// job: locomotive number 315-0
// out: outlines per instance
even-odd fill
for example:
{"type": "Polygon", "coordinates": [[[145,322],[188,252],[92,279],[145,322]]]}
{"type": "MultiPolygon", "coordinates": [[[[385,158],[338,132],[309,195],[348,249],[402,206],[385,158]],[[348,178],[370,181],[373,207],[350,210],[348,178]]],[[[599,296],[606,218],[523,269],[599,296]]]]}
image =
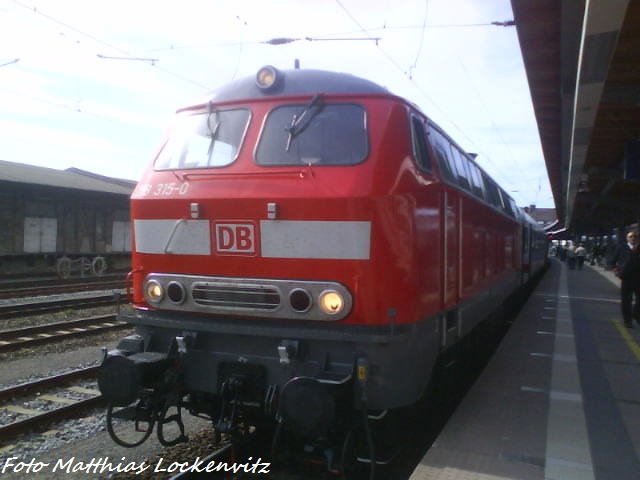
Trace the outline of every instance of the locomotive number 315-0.
{"type": "Polygon", "coordinates": [[[188,192],[189,184],[190,183],[186,182],[179,184],[175,182],[168,183],[161,183],[154,185],[150,184],[146,184],[141,186],[141,196],[171,196],[176,194],[179,195],[184,195],[188,192]]]}

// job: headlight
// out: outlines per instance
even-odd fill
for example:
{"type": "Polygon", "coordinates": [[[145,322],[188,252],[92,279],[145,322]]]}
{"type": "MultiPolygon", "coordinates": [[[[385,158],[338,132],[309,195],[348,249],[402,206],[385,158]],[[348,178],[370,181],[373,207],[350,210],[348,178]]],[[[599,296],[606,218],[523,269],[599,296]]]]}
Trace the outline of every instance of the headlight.
{"type": "Polygon", "coordinates": [[[319,305],[322,310],[325,314],[334,315],[339,314],[344,308],[345,303],[343,298],[341,294],[334,290],[326,290],[321,293],[319,299],[319,305]]]}
{"type": "Polygon", "coordinates": [[[145,286],[145,296],[148,301],[154,303],[158,303],[163,299],[164,295],[164,289],[161,283],[155,280],[149,280],[145,286]]]}

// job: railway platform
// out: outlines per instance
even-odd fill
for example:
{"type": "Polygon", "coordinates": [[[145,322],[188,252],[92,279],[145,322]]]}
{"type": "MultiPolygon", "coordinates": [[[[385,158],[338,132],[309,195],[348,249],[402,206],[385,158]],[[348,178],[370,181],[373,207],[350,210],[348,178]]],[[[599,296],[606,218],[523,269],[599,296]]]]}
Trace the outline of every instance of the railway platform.
{"type": "Polygon", "coordinates": [[[442,432],[411,475],[409,480],[482,480],[497,479],[612,480],[640,478],[640,325],[628,330],[622,323],[619,302],[619,283],[612,273],[586,264],[582,270],[570,270],[565,263],[553,258],[549,269],[521,311],[483,372],[471,388],[442,432]]]}

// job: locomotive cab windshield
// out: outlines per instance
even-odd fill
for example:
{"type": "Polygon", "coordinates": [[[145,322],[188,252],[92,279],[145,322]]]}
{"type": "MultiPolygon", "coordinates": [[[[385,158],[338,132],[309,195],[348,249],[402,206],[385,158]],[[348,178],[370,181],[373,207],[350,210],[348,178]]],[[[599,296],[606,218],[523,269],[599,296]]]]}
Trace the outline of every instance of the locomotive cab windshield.
{"type": "Polygon", "coordinates": [[[156,170],[189,169],[219,167],[223,167],[233,163],[236,159],[251,116],[249,109],[235,109],[221,110],[210,108],[209,112],[201,114],[185,114],[179,118],[169,138],[162,149],[154,165],[156,170]]]}
{"type": "MultiPolygon", "coordinates": [[[[367,158],[370,150],[367,123],[367,113],[363,105],[356,103],[347,103],[328,100],[324,94],[316,94],[307,104],[301,104],[296,100],[274,102],[274,106],[265,113],[265,120],[255,147],[254,164],[261,166],[326,165],[342,166],[359,164],[367,158]]],[[[220,108],[209,101],[206,112],[186,111],[180,114],[168,138],[154,162],[155,171],[212,168],[223,168],[235,163],[238,158],[254,113],[246,108],[220,108]]],[[[262,115],[256,117],[258,122],[262,115]]]]}
{"type": "Polygon", "coordinates": [[[368,154],[368,140],[366,126],[366,113],[363,107],[357,104],[327,103],[322,106],[317,105],[319,96],[313,99],[300,113],[300,105],[288,104],[274,108],[268,115],[256,150],[255,163],[263,166],[313,164],[322,165],[355,165],[365,160],[368,154]]]}

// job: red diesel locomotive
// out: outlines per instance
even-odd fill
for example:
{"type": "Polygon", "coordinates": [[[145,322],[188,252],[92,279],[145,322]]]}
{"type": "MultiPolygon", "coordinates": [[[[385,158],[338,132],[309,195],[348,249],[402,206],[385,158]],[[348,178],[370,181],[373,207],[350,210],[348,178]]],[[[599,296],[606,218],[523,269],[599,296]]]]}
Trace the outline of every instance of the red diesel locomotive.
{"type": "Polygon", "coordinates": [[[338,463],[351,431],[367,429],[372,414],[413,404],[424,392],[437,359],[495,314],[546,265],[546,236],[514,202],[456,143],[412,104],[369,81],[346,74],[312,70],[281,71],[266,66],[253,77],[234,81],[212,93],[201,103],[180,109],[174,126],[132,195],[133,255],[129,280],[135,313],[120,316],[137,328],[104,358],[99,385],[109,403],[108,426],[116,442],[129,446],[140,444],[157,424],[159,439],[167,445],[185,439],[179,409],[211,419],[216,432],[243,435],[248,425],[274,424],[274,452],[283,442],[334,449],[338,463]],[[116,416],[134,419],[142,438],[130,443],[119,436],[112,424],[116,416]],[[177,438],[167,440],[165,423],[176,422],[181,429],[177,438]]]}

